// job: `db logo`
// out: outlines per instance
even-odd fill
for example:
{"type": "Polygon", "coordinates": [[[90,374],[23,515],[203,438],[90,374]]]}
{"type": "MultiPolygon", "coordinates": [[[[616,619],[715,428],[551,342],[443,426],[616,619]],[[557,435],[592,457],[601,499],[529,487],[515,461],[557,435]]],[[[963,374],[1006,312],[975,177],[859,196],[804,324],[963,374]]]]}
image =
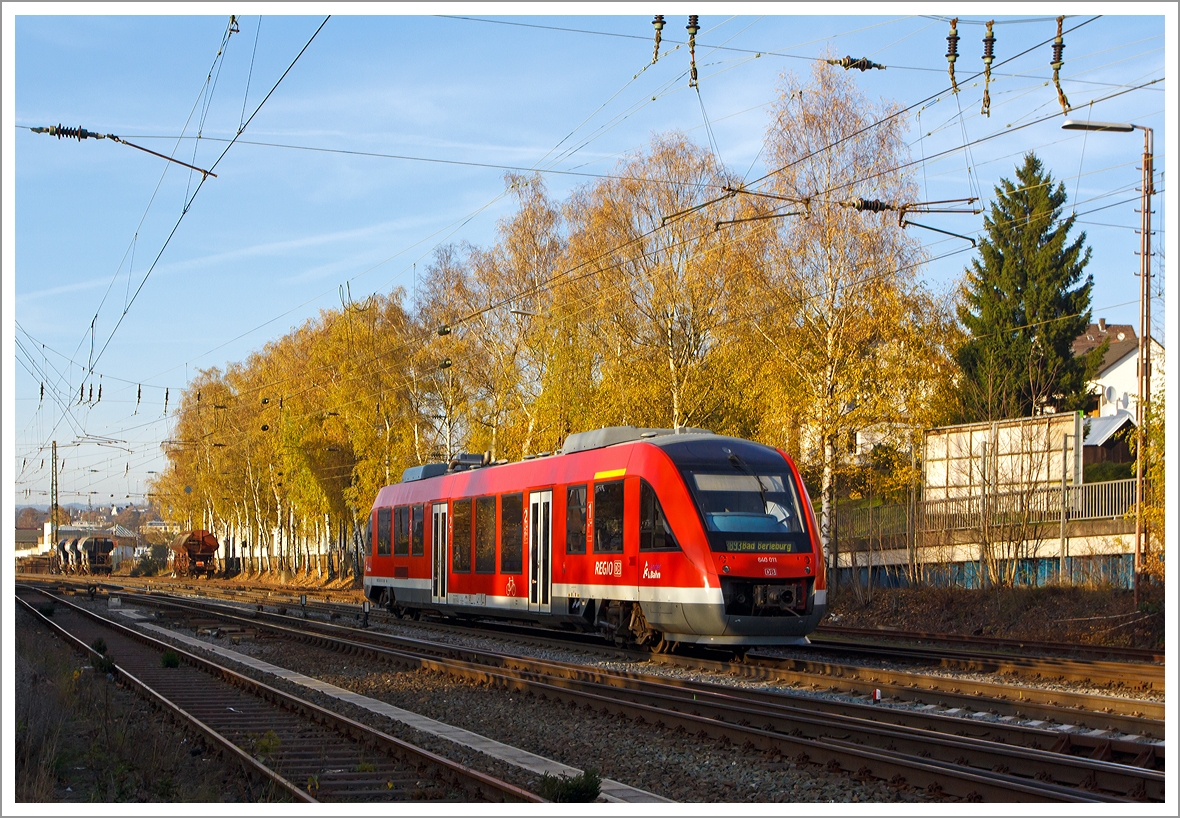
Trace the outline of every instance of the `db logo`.
{"type": "Polygon", "coordinates": [[[622,572],[622,559],[613,561],[599,561],[595,563],[594,570],[594,574],[600,576],[621,576],[622,572]]]}
{"type": "Polygon", "coordinates": [[[509,577],[506,584],[506,595],[513,598],[516,594],[516,586],[514,578],[509,577]]]}

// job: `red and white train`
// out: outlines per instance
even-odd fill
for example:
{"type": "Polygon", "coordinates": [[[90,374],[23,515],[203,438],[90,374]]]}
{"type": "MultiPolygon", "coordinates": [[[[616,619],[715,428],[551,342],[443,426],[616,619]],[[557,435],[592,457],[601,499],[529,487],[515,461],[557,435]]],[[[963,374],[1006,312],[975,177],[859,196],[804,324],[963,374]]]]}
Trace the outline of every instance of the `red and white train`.
{"type": "Polygon", "coordinates": [[[632,642],[663,650],[678,642],[735,646],[797,644],[816,628],[827,607],[824,563],[814,511],[795,465],[780,449],[695,429],[672,430],[614,427],[570,435],[560,452],[511,463],[490,463],[476,454],[407,469],[400,483],[380,489],[372,511],[366,547],[364,586],[368,599],[404,615],[423,612],[523,620],[608,633],[621,643],[632,642]]]}

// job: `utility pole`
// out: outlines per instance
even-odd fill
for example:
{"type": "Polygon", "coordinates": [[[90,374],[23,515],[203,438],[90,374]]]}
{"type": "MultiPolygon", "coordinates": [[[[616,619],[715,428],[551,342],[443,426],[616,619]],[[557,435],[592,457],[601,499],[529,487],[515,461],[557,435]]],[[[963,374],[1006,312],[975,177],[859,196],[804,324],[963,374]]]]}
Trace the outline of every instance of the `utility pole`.
{"type": "Polygon", "coordinates": [[[1153,192],[1153,133],[1151,128],[1143,128],[1145,138],[1142,165],[1140,277],[1140,319],[1136,451],[1136,531],[1134,565],[1134,603],[1137,609],[1139,602],[1140,578],[1147,551],[1147,534],[1143,517],[1144,487],[1144,427],[1151,398],[1151,260],[1151,196],[1153,192]]]}
{"type": "Polygon", "coordinates": [[[1137,609],[1139,604],[1140,575],[1146,552],[1146,531],[1143,517],[1144,483],[1143,465],[1144,457],[1144,424],[1150,402],[1151,306],[1151,197],[1154,192],[1153,181],[1153,128],[1131,123],[1114,123],[1066,119],[1061,126],[1066,130],[1100,131],[1129,133],[1137,129],[1144,131],[1144,150],[1142,160],[1140,252],[1140,316],[1137,384],[1136,427],[1136,530],[1133,559],[1133,581],[1134,603],[1137,609]]]}
{"type": "Polygon", "coordinates": [[[52,443],[52,464],[51,487],[51,525],[52,537],[50,545],[51,549],[56,549],[58,540],[58,475],[57,452],[56,439],[52,443]]]}

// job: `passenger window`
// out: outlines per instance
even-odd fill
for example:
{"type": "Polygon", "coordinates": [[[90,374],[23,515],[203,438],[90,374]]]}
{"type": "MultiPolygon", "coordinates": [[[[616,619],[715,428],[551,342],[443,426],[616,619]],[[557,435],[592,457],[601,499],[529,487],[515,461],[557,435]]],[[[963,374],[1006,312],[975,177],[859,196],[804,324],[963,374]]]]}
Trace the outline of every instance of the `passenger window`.
{"type": "Polygon", "coordinates": [[[496,500],[494,496],[477,498],[475,509],[476,514],[475,525],[475,572],[480,573],[495,573],[496,525],[496,500]]]}
{"type": "Polygon", "coordinates": [[[412,556],[424,556],[424,509],[422,504],[413,506],[412,514],[412,556]]]}
{"type": "Polygon", "coordinates": [[[585,554],[586,548],[586,497],[587,489],[585,485],[571,486],[567,488],[566,515],[566,554],[585,554]]]}
{"type": "Polygon", "coordinates": [[[409,556],[409,508],[404,506],[394,509],[394,556],[409,556]]]}
{"type": "Polygon", "coordinates": [[[679,550],[679,546],[671,530],[654,490],[646,480],[641,480],[640,499],[640,529],[639,546],[641,551],[679,550]]]}
{"type": "Polygon", "coordinates": [[[466,573],[471,571],[472,529],[472,500],[455,500],[452,505],[452,524],[453,528],[452,543],[452,570],[456,573],[466,573]]]}
{"type": "Polygon", "coordinates": [[[377,515],[377,556],[390,556],[390,548],[391,508],[383,508],[378,510],[377,515]]]}
{"type": "Polygon", "coordinates": [[[621,553],[623,549],[624,491],[623,480],[595,484],[594,503],[594,553],[621,553]]]}
{"type": "Polygon", "coordinates": [[[500,524],[501,574],[520,574],[522,570],[523,538],[523,494],[502,495],[500,524]]]}

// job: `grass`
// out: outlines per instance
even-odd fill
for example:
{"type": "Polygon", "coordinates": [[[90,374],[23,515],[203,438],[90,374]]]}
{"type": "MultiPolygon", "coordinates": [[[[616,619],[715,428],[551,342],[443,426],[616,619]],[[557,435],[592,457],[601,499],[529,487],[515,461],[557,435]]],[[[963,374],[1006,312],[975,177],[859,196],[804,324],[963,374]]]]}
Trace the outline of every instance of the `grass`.
{"type": "Polygon", "coordinates": [[[601,791],[601,778],[595,770],[587,770],[575,776],[544,774],[536,793],[548,801],[562,803],[587,803],[596,801],[601,791]]]}
{"type": "Polygon", "coordinates": [[[166,650],[161,657],[161,666],[165,668],[178,668],[180,664],[180,659],[178,654],[174,651],[170,650],[166,650]]]}

